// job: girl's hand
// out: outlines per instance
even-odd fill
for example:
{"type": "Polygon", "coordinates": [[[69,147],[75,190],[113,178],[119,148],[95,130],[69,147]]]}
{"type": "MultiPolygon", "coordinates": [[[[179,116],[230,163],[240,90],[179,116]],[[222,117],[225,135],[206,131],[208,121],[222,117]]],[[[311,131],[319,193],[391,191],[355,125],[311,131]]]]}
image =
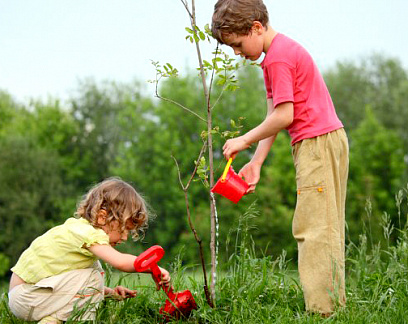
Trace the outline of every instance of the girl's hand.
{"type": "Polygon", "coordinates": [[[113,289],[108,287],[105,287],[104,292],[105,295],[110,296],[114,298],[121,299],[132,298],[136,296],[137,294],[138,293],[134,290],[131,290],[125,287],[121,286],[118,286],[113,289]]]}
{"type": "Polygon", "coordinates": [[[161,279],[157,284],[156,282],[157,288],[158,291],[162,285],[163,289],[164,287],[168,287],[170,286],[170,282],[171,278],[169,273],[167,270],[160,267],[159,268],[161,272],[161,279]]]}
{"type": "Polygon", "coordinates": [[[244,136],[240,136],[235,138],[227,140],[223,147],[223,154],[224,156],[227,160],[235,155],[239,152],[250,147],[250,146],[244,138],[244,136]]]}
{"type": "Polygon", "coordinates": [[[136,290],[132,290],[122,286],[118,286],[114,288],[114,293],[119,295],[120,296],[124,298],[130,298],[135,297],[137,293],[136,290]]]}

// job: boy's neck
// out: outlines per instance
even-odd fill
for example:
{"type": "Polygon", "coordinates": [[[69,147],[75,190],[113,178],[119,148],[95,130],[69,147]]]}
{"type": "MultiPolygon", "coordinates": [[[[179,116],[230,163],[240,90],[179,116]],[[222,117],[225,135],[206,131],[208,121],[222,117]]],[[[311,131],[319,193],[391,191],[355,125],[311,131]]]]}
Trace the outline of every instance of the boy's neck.
{"type": "Polygon", "coordinates": [[[275,31],[268,23],[267,28],[265,31],[264,38],[263,52],[266,54],[273,40],[278,33],[279,32],[275,31]]]}

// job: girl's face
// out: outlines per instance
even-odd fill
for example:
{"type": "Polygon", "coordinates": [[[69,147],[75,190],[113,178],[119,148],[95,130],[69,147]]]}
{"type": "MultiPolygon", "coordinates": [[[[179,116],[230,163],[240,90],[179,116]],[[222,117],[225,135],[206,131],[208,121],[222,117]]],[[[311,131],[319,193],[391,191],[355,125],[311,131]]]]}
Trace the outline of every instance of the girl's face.
{"type": "Polygon", "coordinates": [[[112,247],[117,246],[115,245],[120,244],[128,239],[129,232],[135,228],[135,224],[133,223],[131,219],[128,219],[125,226],[125,229],[123,230],[120,225],[119,221],[115,220],[114,220],[109,223],[105,222],[103,226],[101,227],[109,237],[109,242],[112,247]]]}

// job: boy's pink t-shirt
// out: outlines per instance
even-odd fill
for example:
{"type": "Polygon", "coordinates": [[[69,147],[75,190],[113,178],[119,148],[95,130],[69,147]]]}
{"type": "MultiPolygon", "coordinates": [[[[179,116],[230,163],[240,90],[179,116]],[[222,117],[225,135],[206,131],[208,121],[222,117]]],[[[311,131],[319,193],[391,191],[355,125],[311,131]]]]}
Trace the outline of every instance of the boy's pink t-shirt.
{"type": "Polygon", "coordinates": [[[291,143],[292,145],[304,139],[319,136],[343,127],[342,123],[337,116],[333,103],[323,78],[309,53],[299,44],[286,36],[282,34],[277,34],[273,40],[261,65],[263,69],[265,83],[267,94],[267,98],[272,98],[274,107],[285,102],[293,102],[294,106],[294,119],[291,125],[287,129],[292,139],[291,143]]]}

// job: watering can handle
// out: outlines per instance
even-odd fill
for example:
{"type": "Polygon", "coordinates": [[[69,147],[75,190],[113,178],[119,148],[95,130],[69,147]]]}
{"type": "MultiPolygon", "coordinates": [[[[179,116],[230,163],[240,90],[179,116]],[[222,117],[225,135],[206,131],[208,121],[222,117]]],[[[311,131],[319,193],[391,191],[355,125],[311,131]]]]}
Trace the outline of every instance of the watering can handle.
{"type": "Polygon", "coordinates": [[[223,183],[226,179],[227,174],[232,162],[233,158],[229,158],[228,162],[227,163],[221,178],[221,180],[223,183]]]}
{"type": "MultiPolygon", "coordinates": [[[[157,284],[161,281],[161,272],[157,264],[157,263],[164,255],[164,250],[160,245],[156,245],[151,247],[142,253],[135,259],[134,263],[134,267],[137,272],[145,272],[151,270],[153,278],[157,284]]],[[[163,289],[170,299],[174,300],[174,294],[173,289],[165,286],[162,286],[163,289]]]]}
{"type": "Polygon", "coordinates": [[[157,268],[157,263],[164,255],[164,250],[161,246],[157,245],[151,247],[142,253],[135,259],[134,263],[134,267],[137,272],[144,272],[152,268],[155,264],[157,268]]]}

